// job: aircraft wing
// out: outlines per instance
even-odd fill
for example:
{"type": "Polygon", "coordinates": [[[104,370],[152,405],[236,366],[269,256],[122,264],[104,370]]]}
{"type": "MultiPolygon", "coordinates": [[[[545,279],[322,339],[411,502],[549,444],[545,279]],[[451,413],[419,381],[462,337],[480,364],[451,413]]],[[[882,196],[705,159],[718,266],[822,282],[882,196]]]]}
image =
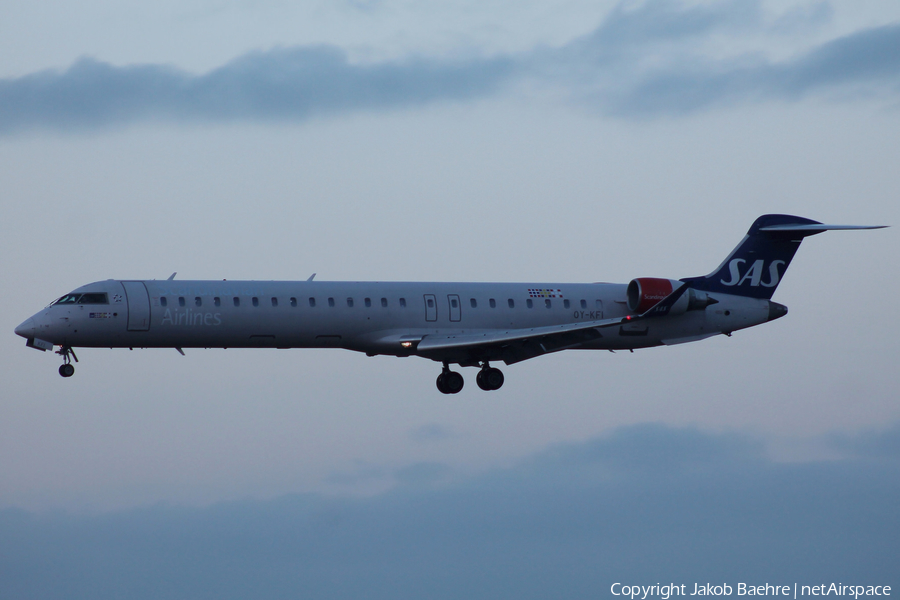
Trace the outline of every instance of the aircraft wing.
{"type": "Polygon", "coordinates": [[[601,329],[629,324],[649,318],[664,316],[668,314],[672,306],[689,288],[689,284],[684,283],[668,296],[640,315],[613,318],[551,326],[443,335],[428,335],[422,338],[417,345],[417,352],[426,355],[457,351],[465,351],[477,354],[493,350],[501,350],[504,362],[509,364],[544,354],[574,347],[601,337],[601,329]]]}
{"type": "Polygon", "coordinates": [[[419,352],[429,352],[489,345],[500,345],[521,342],[534,341],[555,349],[576,345],[600,337],[598,329],[624,324],[634,321],[620,317],[616,318],[542,327],[504,330],[493,330],[485,332],[444,335],[427,335],[416,345],[419,352]],[[557,347],[561,341],[564,346],[557,347]]]}

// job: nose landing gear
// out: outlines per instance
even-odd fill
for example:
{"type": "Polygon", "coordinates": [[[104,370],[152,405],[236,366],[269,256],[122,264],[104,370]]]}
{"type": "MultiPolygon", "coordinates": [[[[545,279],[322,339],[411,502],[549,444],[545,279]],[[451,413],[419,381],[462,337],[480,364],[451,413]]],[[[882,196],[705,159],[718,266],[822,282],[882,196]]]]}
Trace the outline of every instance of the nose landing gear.
{"type": "Polygon", "coordinates": [[[72,348],[67,346],[62,346],[56,353],[62,356],[65,363],[59,367],[59,373],[62,377],[67,378],[73,375],[75,370],[74,365],[71,364],[71,358],[77,363],[78,361],[77,357],[72,348]]]}

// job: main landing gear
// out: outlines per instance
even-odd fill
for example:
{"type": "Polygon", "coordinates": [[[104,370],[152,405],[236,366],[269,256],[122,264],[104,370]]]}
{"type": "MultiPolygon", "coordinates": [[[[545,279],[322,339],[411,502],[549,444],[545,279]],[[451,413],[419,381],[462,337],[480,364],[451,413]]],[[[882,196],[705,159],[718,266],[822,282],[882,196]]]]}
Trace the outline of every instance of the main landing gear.
{"type": "Polygon", "coordinates": [[[476,377],[476,382],[479,388],[486,391],[493,391],[498,389],[504,384],[504,375],[499,369],[490,367],[486,361],[476,377]]]}
{"type": "Polygon", "coordinates": [[[74,365],[71,364],[71,359],[74,359],[75,362],[79,362],[72,348],[67,346],[62,346],[56,353],[63,356],[64,364],[59,367],[59,374],[65,378],[71,377],[75,371],[74,365]]]}
{"type": "MultiPolygon", "coordinates": [[[[464,380],[461,374],[450,370],[448,363],[444,363],[442,372],[438,377],[436,383],[438,390],[445,394],[455,394],[462,390],[464,384],[464,380]]],[[[504,377],[502,372],[498,369],[490,367],[488,363],[484,362],[482,367],[476,377],[476,382],[479,388],[486,391],[491,391],[499,389],[504,384],[504,377]]]]}
{"type": "Polygon", "coordinates": [[[455,394],[461,391],[464,385],[464,380],[461,374],[450,370],[448,364],[444,363],[442,372],[441,373],[436,380],[436,384],[439,391],[445,394],[455,394]]]}

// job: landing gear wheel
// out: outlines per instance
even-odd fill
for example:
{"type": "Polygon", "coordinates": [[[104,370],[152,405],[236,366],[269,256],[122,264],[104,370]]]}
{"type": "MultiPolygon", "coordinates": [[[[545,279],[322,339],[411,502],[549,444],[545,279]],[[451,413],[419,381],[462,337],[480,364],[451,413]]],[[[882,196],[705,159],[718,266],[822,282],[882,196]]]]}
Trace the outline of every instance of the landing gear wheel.
{"type": "Polygon", "coordinates": [[[476,377],[476,382],[480,389],[487,391],[493,391],[498,389],[504,384],[504,377],[502,372],[498,369],[492,368],[485,364],[476,377]]]}
{"type": "Polygon", "coordinates": [[[67,363],[59,366],[59,373],[62,377],[67,378],[73,375],[75,370],[73,365],[67,363]]]}
{"type": "Polygon", "coordinates": [[[445,366],[444,370],[438,377],[436,381],[437,388],[441,393],[448,394],[455,394],[462,390],[464,383],[464,379],[459,373],[451,371],[445,366]]]}
{"type": "Polygon", "coordinates": [[[476,377],[476,383],[479,388],[485,391],[489,391],[492,389],[488,387],[484,379],[484,371],[480,370],[476,377]]]}
{"type": "Polygon", "coordinates": [[[483,378],[489,390],[498,390],[503,384],[505,379],[502,371],[496,368],[490,368],[484,371],[483,378]]]}
{"type": "Polygon", "coordinates": [[[446,392],[444,393],[454,394],[459,393],[463,388],[464,384],[464,380],[461,374],[457,372],[450,371],[444,375],[444,385],[446,392]]]}

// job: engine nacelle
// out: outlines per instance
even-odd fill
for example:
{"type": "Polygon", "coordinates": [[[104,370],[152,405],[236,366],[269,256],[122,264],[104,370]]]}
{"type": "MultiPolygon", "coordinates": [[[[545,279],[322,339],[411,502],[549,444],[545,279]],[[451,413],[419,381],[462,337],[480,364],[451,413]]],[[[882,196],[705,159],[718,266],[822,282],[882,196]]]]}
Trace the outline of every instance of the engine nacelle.
{"type": "MultiPolygon", "coordinates": [[[[682,281],[657,278],[639,278],[631,280],[627,288],[627,306],[630,311],[637,314],[642,314],[664,299],[682,284],[682,281]]],[[[691,288],[679,297],[669,311],[668,315],[678,315],[690,310],[701,310],[712,304],[719,302],[702,291],[698,291],[691,288]]]]}
{"type": "Polygon", "coordinates": [[[634,279],[628,284],[627,291],[627,305],[629,310],[634,313],[641,314],[645,312],[670,294],[680,282],[672,280],[666,279],[644,277],[634,279]]]}

